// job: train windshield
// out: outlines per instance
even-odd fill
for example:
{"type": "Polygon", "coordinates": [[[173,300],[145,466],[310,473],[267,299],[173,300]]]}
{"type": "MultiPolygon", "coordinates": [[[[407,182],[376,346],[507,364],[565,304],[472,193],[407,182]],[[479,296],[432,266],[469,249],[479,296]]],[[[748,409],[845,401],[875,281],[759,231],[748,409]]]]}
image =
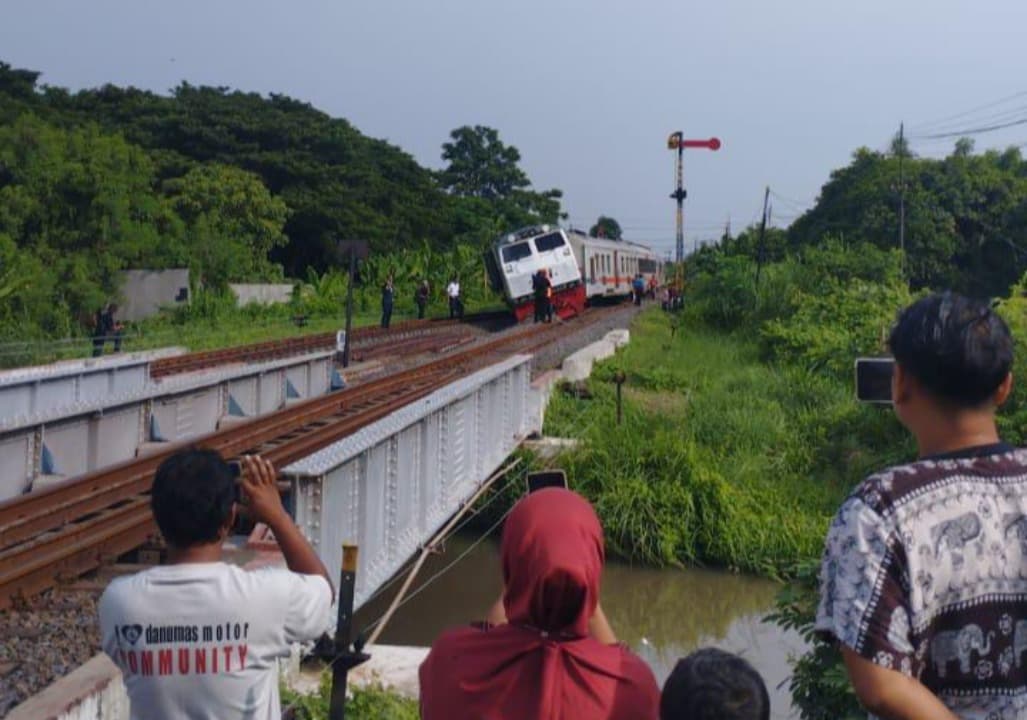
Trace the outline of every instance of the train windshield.
{"type": "Polygon", "coordinates": [[[504,263],[511,263],[529,257],[532,253],[530,245],[526,242],[520,242],[503,247],[501,251],[504,263]]]}
{"type": "Polygon", "coordinates": [[[544,235],[536,238],[535,243],[536,247],[539,252],[551,251],[563,246],[565,243],[561,234],[557,232],[544,235]]]}

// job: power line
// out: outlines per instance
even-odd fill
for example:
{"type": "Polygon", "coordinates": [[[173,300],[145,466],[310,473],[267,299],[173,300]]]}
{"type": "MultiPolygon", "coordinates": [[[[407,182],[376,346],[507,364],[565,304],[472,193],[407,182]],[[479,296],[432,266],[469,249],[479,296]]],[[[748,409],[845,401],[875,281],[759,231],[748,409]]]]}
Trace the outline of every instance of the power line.
{"type": "Polygon", "coordinates": [[[1027,117],[1020,117],[1015,120],[1007,122],[973,128],[969,128],[956,131],[918,136],[921,139],[940,139],[962,137],[990,132],[1016,126],[1027,124],[1027,117]]]}
{"type": "Polygon", "coordinates": [[[914,129],[919,132],[934,128],[948,123],[953,120],[964,118],[977,112],[998,106],[1020,97],[1027,96],[1027,91],[1021,91],[988,103],[933,121],[931,121],[914,126],[914,129]]]}

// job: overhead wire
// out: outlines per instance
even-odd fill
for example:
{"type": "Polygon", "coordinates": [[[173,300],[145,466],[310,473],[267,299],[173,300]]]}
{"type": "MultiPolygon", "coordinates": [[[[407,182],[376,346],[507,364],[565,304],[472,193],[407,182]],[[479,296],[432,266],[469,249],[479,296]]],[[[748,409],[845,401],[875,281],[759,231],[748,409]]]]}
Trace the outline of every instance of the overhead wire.
{"type": "Polygon", "coordinates": [[[1018,98],[1027,96],[1027,90],[1017,92],[994,101],[989,102],[936,120],[910,126],[911,131],[922,132],[937,129],[938,126],[947,124],[954,120],[965,118],[979,111],[993,108],[1018,98]]]}

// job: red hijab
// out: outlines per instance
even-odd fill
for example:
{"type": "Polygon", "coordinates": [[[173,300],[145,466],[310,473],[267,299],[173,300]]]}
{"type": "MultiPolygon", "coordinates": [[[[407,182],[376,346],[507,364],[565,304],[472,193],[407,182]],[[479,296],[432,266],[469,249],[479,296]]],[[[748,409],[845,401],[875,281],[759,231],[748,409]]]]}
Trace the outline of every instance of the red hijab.
{"type": "Polygon", "coordinates": [[[532,493],[518,503],[506,521],[501,550],[508,624],[484,629],[468,627],[447,631],[436,641],[420,670],[421,711],[423,720],[654,720],[658,717],[659,691],[650,668],[622,645],[605,645],[588,636],[588,624],[598,602],[604,551],[601,526],[590,504],[572,491],[548,487],[532,493]]]}

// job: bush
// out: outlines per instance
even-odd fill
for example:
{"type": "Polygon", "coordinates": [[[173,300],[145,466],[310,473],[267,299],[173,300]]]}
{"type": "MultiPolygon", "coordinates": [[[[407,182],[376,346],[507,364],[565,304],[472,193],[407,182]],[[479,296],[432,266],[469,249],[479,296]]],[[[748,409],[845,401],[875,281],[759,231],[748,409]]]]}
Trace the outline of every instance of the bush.
{"type": "MultiPolygon", "coordinates": [[[[417,701],[408,699],[393,693],[377,684],[361,688],[351,688],[346,704],[346,720],[417,720],[419,716],[419,707],[417,701]]],[[[301,695],[286,687],[282,689],[283,717],[285,708],[292,708],[294,720],[325,720],[328,716],[331,691],[331,673],[324,672],[317,694],[301,695]]]]}

